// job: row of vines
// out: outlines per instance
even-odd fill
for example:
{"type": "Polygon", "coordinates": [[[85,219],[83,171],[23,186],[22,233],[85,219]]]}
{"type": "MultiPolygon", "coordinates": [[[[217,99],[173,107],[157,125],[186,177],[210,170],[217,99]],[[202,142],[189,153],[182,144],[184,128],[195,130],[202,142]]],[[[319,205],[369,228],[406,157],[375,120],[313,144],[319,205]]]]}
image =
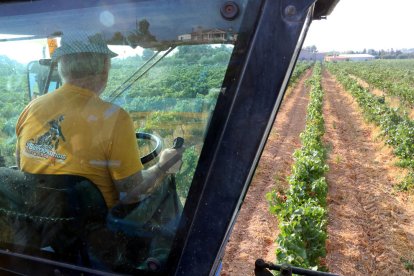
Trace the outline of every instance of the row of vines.
{"type": "Polygon", "coordinates": [[[294,152],[294,163],[292,167],[292,172],[288,179],[290,187],[286,192],[274,191],[267,194],[267,198],[270,204],[270,211],[278,217],[280,233],[277,239],[278,247],[276,253],[278,262],[291,264],[297,266],[315,269],[324,269],[320,259],[325,256],[326,252],[325,248],[327,217],[326,203],[327,185],[324,175],[328,170],[326,163],[326,149],[321,139],[324,134],[324,121],[322,113],[323,95],[321,84],[321,66],[318,62],[313,68],[313,74],[308,83],[310,87],[310,101],[307,109],[306,128],[300,135],[302,146],[294,152]]]}
{"type": "MultiPolygon", "coordinates": [[[[329,171],[326,163],[327,151],[321,139],[324,134],[324,120],[322,114],[323,92],[321,85],[321,64],[315,64],[313,68],[313,76],[306,82],[310,87],[310,101],[308,105],[305,130],[301,134],[301,148],[296,150],[293,155],[294,161],[290,175],[287,180],[289,186],[288,191],[276,190],[267,194],[270,210],[278,219],[280,233],[276,241],[277,245],[276,254],[278,263],[288,263],[295,266],[326,271],[323,260],[326,254],[327,203],[326,199],[328,188],[324,175],[329,171]]],[[[387,144],[391,146],[399,160],[396,165],[407,168],[409,172],[396,187],[401,190],[410,190],[414,188],[414,123],[405,110],[414,106],[414,96],[413,61],[373,61],[354,63],[349,62],[337,63],[326,63],[326,69],[334,74],[345,90],[353,96],[361,108],[366,120],[375,124],[381,129],[381,135],[387,144]],[[405,107],[392,108],[382,95],[375,95],[359,81],[363,80],[371,86],[382,90],[389,96],[398,97],[405,107]]],[[[306,69],[303,63],[304,71],[297,70],[297,79],[306,69]]]]}
{"type": "MultiPolygon", "coordinates": [[[[346,90],[349,91],[356,100],[363,111],[365,118],[380,127],[382,131],[381,135],[385,138],[386,143],[393,147],[395,155],[399,158],[400,162],[396,165],[410,169],[410,174],[398,185],[398,189],[407,190],[414,186],[414,121],[409,118],[406,114],[399,112],[398,108],[392,108],[385,102],[383,97],[377,96],[373,94],[367,89],[358,84],[356,80],[350,77],[348,71],[340,65],[336,64],[330,64],[329,69],[336,77],[346,90]]],[[[357,68],[361,64],[354,64],[357,68]]],[[[412,95],[414,95],[414,91],[411,91],[412,95]]]]}
{"type": "Polygon", "coordinates": [[[307,69],[308,69],[314,64],[311,62],[301,61],[303,62],[298,62],[295,66],[290,78],[289,83],[290,86],[294,86],[294,85],[307,69]]]}
{"type": "Polygon", "coordinates": [[[412,108],[414,107],[414,60],[376,60],[376,61],[353,63],[346,62],[338,64],[346,73],[356,76],[364,80],[371,86],[381,90],[391,96],[398,97],[403,104],[412,108]]]}

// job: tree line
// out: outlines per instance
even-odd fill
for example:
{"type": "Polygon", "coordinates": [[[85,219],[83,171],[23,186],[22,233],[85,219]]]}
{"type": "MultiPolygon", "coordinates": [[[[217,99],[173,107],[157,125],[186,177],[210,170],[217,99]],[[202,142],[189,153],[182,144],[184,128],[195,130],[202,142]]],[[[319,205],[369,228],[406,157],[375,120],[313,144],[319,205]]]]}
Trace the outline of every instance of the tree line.
{"type": "MultiPolygon", "coordinates": [[[[352,50],[342,52],[334,51],[329,52],[325,53],[328,55],[351,54],[369,54],[373,56],[378,59],[414,59],[414,48],[408,49],[393,49],[395,48],[387,49],[382,49],[376,50],[371,48],[369,49],[364,48],[364,49],[360,51],[356,51],[352,50]]],[[[312,46],[307,46],[303,48],[305,50],[312,53],[317,53],[318,51],[317,47],[314,45],[310,45],[312,46]]]]}

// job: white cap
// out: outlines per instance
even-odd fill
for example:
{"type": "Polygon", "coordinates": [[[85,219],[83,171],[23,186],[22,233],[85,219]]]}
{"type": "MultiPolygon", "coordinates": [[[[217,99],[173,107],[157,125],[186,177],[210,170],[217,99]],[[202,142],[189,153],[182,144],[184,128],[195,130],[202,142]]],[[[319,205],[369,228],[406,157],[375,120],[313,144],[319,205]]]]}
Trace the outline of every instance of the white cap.
{"type": "Polygon", "coordinates": [[[61,42],[61,46],[56,49],[53,54],[51,59],[56,60],[60,57],[69,54],[84,53],[96,53],[105,54],[112,58],[113,57],[117,56],[117,54],[111,51],[108,47],[101,33],[92,34],[84,32],[78,32],[76,33],[69,33],[62,36],[61,42]]]}

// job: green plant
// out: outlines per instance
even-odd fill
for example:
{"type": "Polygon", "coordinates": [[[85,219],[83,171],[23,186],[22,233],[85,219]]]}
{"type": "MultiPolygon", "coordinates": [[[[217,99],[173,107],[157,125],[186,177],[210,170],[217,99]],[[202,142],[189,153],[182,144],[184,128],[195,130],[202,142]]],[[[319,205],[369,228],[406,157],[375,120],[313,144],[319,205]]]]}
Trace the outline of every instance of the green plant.
{"type": "Polygon", "coordinates": [[[401,183],[396,186],[397,190],[410,190],[413,182],[412,175],[414,172],[414,122],[405,113],[401,113],[399,109],[389,107],[382,97],[374,95],[357,83],[357,81],[349,76],[348,70],[343,68],[343,65],[333,64],[329,64],[329,70],[334,73],[339,81],[344,87],[356,100],[363,111],[365,118],[369,121],[375,124],[381,128],[381,135],[387,144],[393,147],[395,155],[401,159],[397,164],[410,170],[409,176],[401,183]]]}
{"type": "Polygon", "coordinates": [[[400,260],[403,264],[405,269],[408,271],[414,271],[414,259],[408,260],[410,259],[406,259],[402,257],[401,256],[400,260]]]}
{"type": "Polygon", "coordinates": [[[280,233],[277,239],[278,247],[276,251],[278,262],[314,269],[320,268],[320,258],[325,256],[326,225],[327,221],[326,214],[326,203],[327,185],[324,175],[328,169],[326,162],[326,149],[321,141],[324,133],[324,123],[322,112],[323,92],[321,86],[321,64],[315,64],[313,71],[313,76],[308,82],[311,88],[310,101],[308,105],[305,130],[300,135],[302,147],[294,152],[294,163],[292,167],[292,173],[288,178],[290,189],[285,193],[279,190],[268,193],[266,197],[270,205],[270,212],[278,217],[280,233]]]}
{"type": "Polygon", "coordinates": [[[409,172],[409,174],[405,177],[404,177],[403,181],[402,181],[396,185],[396,189],[399,191],[413,191],[414,187],[414,172],[409,172]]]}

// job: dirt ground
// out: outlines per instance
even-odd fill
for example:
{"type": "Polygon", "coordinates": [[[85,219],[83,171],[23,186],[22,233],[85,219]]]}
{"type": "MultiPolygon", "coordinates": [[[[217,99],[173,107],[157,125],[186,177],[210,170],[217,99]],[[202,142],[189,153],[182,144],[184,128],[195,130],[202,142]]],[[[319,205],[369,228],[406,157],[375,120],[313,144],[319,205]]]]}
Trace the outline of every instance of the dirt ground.
{"type": "Polygon", "coordinates": [[[395,161],[392,152],[378,137],[378,131],[371,125],[364,123],[360,111],[350,95],[343,90],[329,73],[324,72],[322,85],[325,92],[324,114],[326,130],[325,140],[330,150],[328,164],[330,168],[327,177],[329,188],[328,196],[329,212],[328,226],[327,255],[326,261],[330,271],[344,275],[414,275],[404,269],[403,260],[414,260],[414,224],[412,219],[414,215],[414,205],[412,199],[403,194],[398,194],[393,190],[393,186],[400,181],[405,172],[394,165],[395,161]]]}
{"type": "MultiPolygon", "coordinates": [[[[396,160],[391,151],[378,136],[379,130],[363,121],[361,112],[349,93],[345,92],[330,74],[324,71],[322,84],[325,91],[324,108],[324,115],[326,131],[324,138],[329,151],[328,164],[330,169],[326,177],[329,185],[328,198],[328,232],[326,264],[331,272],[343,275],[414,275],[413,271],[406,270],[404,266],[414,265],[414,199],[412,195],[396,192],[392,186],[400,181],[406,172],[394,165],[396,160]]],[[[300,146],[299,134],[304,130],[306,109],[308,102],[307,90],[303,82],[311,75],[308,71],[284,99],[250,188],[243,204],[225,252],[222,275],[254,275],[254,262],[258,257],[275,263],[275,240],[278,234],[277,219],[269,213],[265,197],[266,193],[274,189],[287,189],[286,177],[290,174],[293,151],[300,146]]]]}
{"type": "Polygon", "coordinates": [[[414,120],[414,108],[411,106],[407,106],[403,104],[402,103],[399,99],[398,97],[389,95],[383,91],[372,86],[363,80],[355,76],[351,75],[350,76],[350,77],[356,80],[357,80],[358,84],[367,89],[372,93],[377,96],[384,97],[385,101],[388,105],[389,107],[394,108],[400,108],[406,112],[408,116],[411,120],[414,120]]]}
{"type": "Polygon", "coordinates": [[[276,246],[274,242],[278,234],[277,218],[270,214],[265,196],[269,192],[275,189],[287,189],[286,177],[290,174],[290,169],[293,161],[292,156],[294,150],[300,146],[299,134],[304,130],[306,109],[309,98],[304,82],[310,75],[310,70],[298,82],[294,89],[287,93],[281,105],[277,118],[262,155],[256,172],[242,206],[231,236],[227,245],[223,261],[222,276],[233,275],[254,275],[254,264],[257,258],[261,258],[267,261],[275,262],[275,252],[276,246]]]}

